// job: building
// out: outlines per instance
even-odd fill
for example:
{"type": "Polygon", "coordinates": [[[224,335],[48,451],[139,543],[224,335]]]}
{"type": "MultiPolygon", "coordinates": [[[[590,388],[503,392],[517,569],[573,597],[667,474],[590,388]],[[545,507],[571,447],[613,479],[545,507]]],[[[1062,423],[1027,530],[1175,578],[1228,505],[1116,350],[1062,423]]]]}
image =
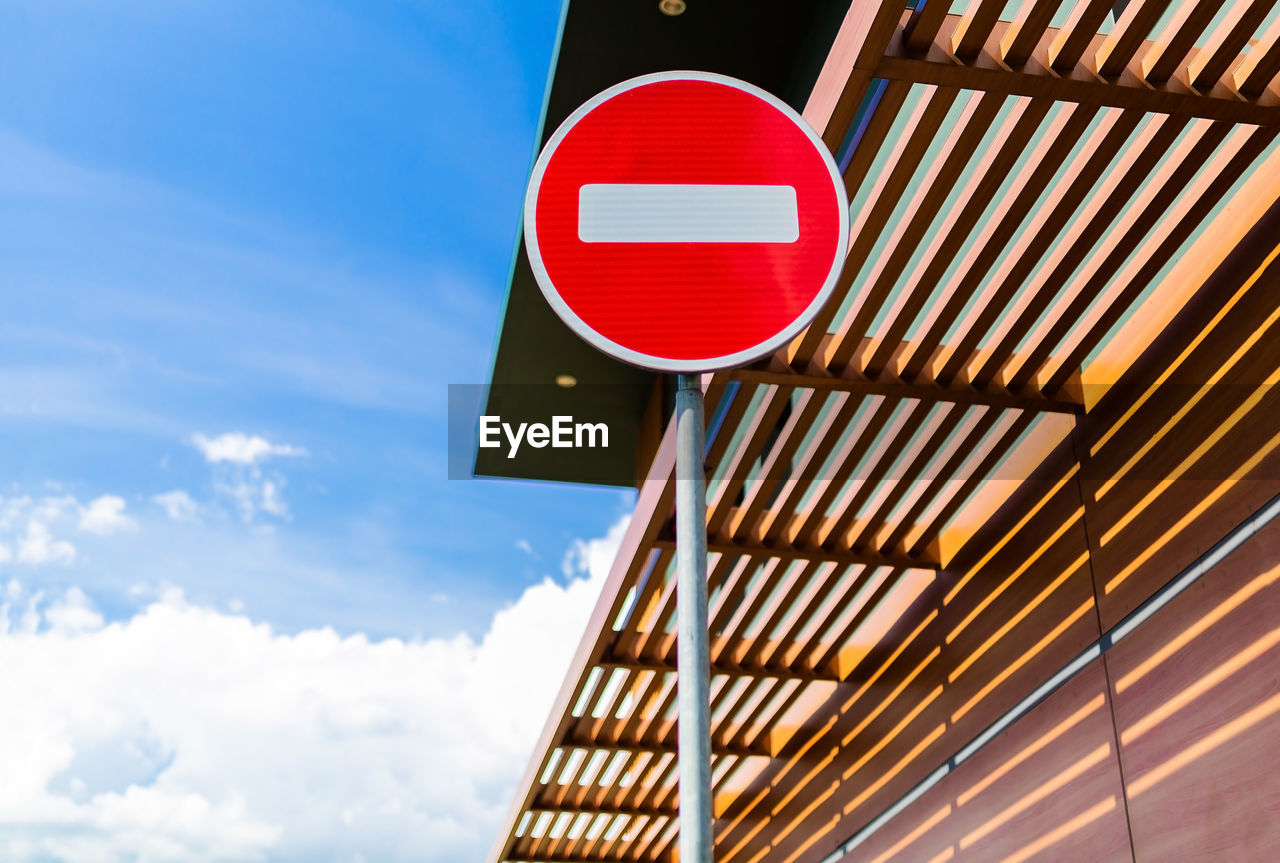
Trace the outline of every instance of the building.
{"type": "MultiPolygon", "coordinates": [[[[794,4],[690,0],[682,16],[662,15],[656,0],[570,1],[549,89],[544,137],[581,101],[619,80],[660,69],[695,68],[743,77],[793,103],[833,149],[851,195],[854,230],[837,296],[807,332],[768,362],[706,377],[716,861],[1273,861],[1280,853],[1280,401],[1280,154],[1280,8],[1271,0],[1029,0],[909,6],[877,0],[794,4]]],[[[636,481],[640,496],[629,531],[491,858],[491,863],[676,860],[672,503],[674,450],[667,381],[594,354],[551,315],[518,252],[494,367],[493,387],[571,415],[603,410],[626,440],[593,458],[504,463],[480,454],[477,473],[574,481],[636,481]],[[548,386],[565,374],[580,386],[548,386]]]]}

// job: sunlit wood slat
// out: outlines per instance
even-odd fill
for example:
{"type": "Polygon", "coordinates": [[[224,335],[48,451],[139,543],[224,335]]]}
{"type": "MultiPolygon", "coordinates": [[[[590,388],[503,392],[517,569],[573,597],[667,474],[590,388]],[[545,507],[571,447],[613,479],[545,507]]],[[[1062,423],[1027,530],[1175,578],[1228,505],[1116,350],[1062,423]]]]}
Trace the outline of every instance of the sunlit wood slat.
{"type": "Polygon", "coordinates": [[[1022,7],[1017,17],[1001,38],[1000,47],[1002,58],[1010,67],[1018,67],[1025,64],[1045,34],[1062,0],[1029,0],[1022,7]]]}
{"type": "Polygon", "coordinates": [[[1094,60],[1099,75],[1111,77],[1118,76],[1128,65],[1140,48],[1148,35],[1173,0],[1133,0],[1125,8],[1115,26],[1105,39],[1095,54],[1094,60]]]}
{"type": "Polygon", "coordinates": [[[1280,69],[1280,18],[1278,18],[1258,40],[1258,45],[1245,56],[1232,74],[1232,79],[1235,89],[1244,96],[1256,97],[1262,94],[1280,69]]]}
{"type": "Polygon", "coordinates": [[[1188,53],[1227,0],[1185,0],[1178,5],[1174,16],[1153,46],[1142,54],[1141,67],[1145,78],[1152,83],[1162,83],[1168,80],[1184,61],[1188,53]]]}
{"type": "Polygon", "coordinates": [[[1169,232],[1149,253],[1144,255],[1113,301],[1101,310],[1089,328],[1046,378],[1045,385],[1053,392],[1065,386],[1083,362],[1160,270],[1168,258],[1226,194],[1238,179],[1275,140],[1279,130],[1271,129],[1248,130],[1248,138],[1223,170],[1211,176],[1202,176],[1195,186],[1183,192],[1184,200],[1190,204],[1187,217],[1172,221],[1169,232]],[[1197,218],[1189,217],[1193,211],[1197,218]]]}
{"type": "Polygon", "coordinates": [[[1274,7],[1274,0],[1236,0],[1221,23],[1209,37],[1190,62],[1188,72],[1191,85],[1199,90],[1207,90],[1218,83],[1274,7]]]}
{"type": "Polygon", "coordinates": [[[969,6],[950,36],[950,50],[959,58],[969,60],[976,56],[992,33],[993,28],[1006,4],[1006,0],[970,0],[969,6]]]}
{"type": "Polygon", "coordinates": [[[970,174],[960,199],[936,224],[932,240],[915,272],[910,274],[907,283],[910,287],[894,308],[886,330],[878,337],[880,345],[863,365],[863,373],[872,375],[887,367],[908,331],[967,238],[978,227],[979,219],[1047,117],[1054,103],[1048,100],[1020,100],[1013,110],[999,137],[999,145],[979,154],[979,163],[970,174]]]}
{"type": "Polygon", "coordinates": [[[1122,232],[1111,227],[1133,202],[1126,225],[1142,217],[1142,198],[1167,181],[1174,168],[1168,165],[1162,173],[1158,169],[1167,154],[1175,166],[1195,141],[1185,142],[1180,151],[1169,152],[1188,123],[1178,118],[1154,118],[1123,147],[1113,168],[1100,176],[1100,184],[1084,202],[1081,211],[1075,214],[1065,232],[1059,235],[1049,256],[1040,264],[1039,272],[1024,289],[1023,297],[1030,297],[1020,309],[1005,316],[997,343],[986,352],[986,359],[968,378],[977,386],[989,385],[1026,336],[1033,331],[1042,314],[1055,302],[1081,264],[1095,254],[1094,247],[1104,237],[1109,242],[1122,232]]]}
{"type": "Polygon", "coordinates": [[[1092,187],[1129,140],[1144,117],[1138,112],[1120,112],[1106,118],[1064,174],[1054,199],[1046,202],[1033,216],[1011,248],[1005,250],[1004,259],[993,280],[983,292],[981,305],[971,317],[958,342],[948,346],[950,355],[936,375],[938,380],[953,381],[971,359],[974,351],[1003,314],[1089,193],[1092,187]]]}
{"type": "Polygon", "coordinates": [[[830,298],[822,311],[809,326],[799,345],[788,358],[793,366],[811,356],[843,303],[860,269],[872,252],[882,231],[886,228],[898,203],[911,184],[914,173],[918,169],[959,93],[958,88],[943,88],[929,88],[908,117],[899,138],[885,143],[891,150],[887,163],[888,169],[870,180],[875,184],[870,188],[869,205],[861,213],[853,213],[849,249],[842,273],[830,298]]]}
{"type": "Polygon", "coordinates": [[[1115,7],[1114,0],[1075,0],[1072,10],[1063,26],[1052,38],[1047,53],[1049,65],[1060,72],[1074,69],[1086,52],[1090,44],[1095,38],[1099,28],[1115,7]]]}
{"type": "Polygon", "coordinates": [[[911,343],[912,352],[900,372],[905,380],[914,380],[920,376],[954,320],[967,303],[990,269],[1004,254],[1006,244],[1013,238],[1065,159],[1087,131],[1099,111],[1094,106],[1078,106],[1060,114],[1027,160],[1023,170],[1017,178],[1010,197],[994,210],[959,267],[956,280],[948,285],[931,325],[911,343]]]}
{"type": "Polygon", "coordinates": [[[870,272],[870,286],[862,289],[863,298],[850,320],[841,324],[839,336],[823,360],[828,368],[838,370],[845,367],[883,304],[890,296],[897,279],[908,264],[912,255],[931,228],[946,199],[956,184],[964,178],[967,167],[1003,105],[1006,97],[996,94],[968,94],[968,102],[929,169],[923,172],[917,182],[917,187],[889,238],[885,257],[870,272]]]}

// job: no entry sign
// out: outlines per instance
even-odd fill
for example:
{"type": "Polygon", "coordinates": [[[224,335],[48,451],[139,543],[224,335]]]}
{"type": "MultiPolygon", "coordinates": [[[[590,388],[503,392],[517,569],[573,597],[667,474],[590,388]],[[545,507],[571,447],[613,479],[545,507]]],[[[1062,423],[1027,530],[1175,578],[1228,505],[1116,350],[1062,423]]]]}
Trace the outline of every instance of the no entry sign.
{"type": "Polygon", "coordinates": [[[696,72],[667,72],[639,77],[609,88],[580,107],[554,132],[535,165],[525,202],[525,240],[535,277],[552,307],[578,335],[603,352],[641,367],[670,372],[697,372],[737,366],[771,353],[792,338],[813,318],[830,295],[846,252],[849,217],[843,181],[824,143],[792,109],[760,88],[725,76],[696,72]]]}

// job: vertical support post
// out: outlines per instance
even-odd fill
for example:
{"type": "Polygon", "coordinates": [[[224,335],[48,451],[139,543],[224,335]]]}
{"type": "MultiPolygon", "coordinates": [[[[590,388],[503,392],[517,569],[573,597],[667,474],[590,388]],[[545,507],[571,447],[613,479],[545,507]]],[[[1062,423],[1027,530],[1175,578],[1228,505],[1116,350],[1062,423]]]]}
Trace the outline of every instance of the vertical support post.
{"type": "Polygon", "coordinates": [[[712,863],[712,824],[709,680],[710,667],[708,621],[705,452],[703,393],[700,374],[679,374],[676,398],[677,445],[676,484],[678,754],[679,768],[680,863],[712,863]]]}

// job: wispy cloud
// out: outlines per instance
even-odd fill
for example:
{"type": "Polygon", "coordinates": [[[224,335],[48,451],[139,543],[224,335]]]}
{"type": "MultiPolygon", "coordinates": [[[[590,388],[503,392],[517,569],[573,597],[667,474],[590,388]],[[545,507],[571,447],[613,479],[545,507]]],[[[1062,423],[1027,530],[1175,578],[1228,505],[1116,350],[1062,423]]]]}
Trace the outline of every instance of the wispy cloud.
{"type": "Polygon", "coordinates": [[[25,532],[18,538],[16,560],[21,563],[36,565],[50,563],[68,564],[74,560],[77,553],[75,547],[68,541],[55,539],[44,522],[33,518],[28,521],[25,532]]]}
{"type": "MultiPolygon", "coordinates": [[[[288,444],[274,443],[261,436],[235,431],[212,437],[197,433],[190,440],[207,461],[220,471],[215,477],[214,488],[218,495],[231,503],[246,524],[254,522],[259,514],[285,519],[289,518],[289,510],[282,493],[286,481],[281,474],[265,474],[260,465],[275,457],[299,457],[307,455],[306,449],[288,444]]],[[[194,510],[189,506],[190,498],[175,497],[171,494],[156,499],[176,521],[175,515],[194,517],[194,510]]]]}
{"type": "Polygon", "coordinates": [[[0,563],[11,559],[26,565],[68,564],[75,560],[78,551],[70,541],[55,537],[51,528],[60,525],[65,528],[69,515],[78,509],[78,502],[71,496],[48,496],[40,498],[23,495],[0,498],[0,563]]]}
{"type": "Polygon", "coordinates": [[[192,436],[192,443],[210,464],[227,463],[242,465],[251,465],[274,456],[296,457],[305,455],[307,450],[287,444],[274,444],[259,435],[250,435],[237,431],[226,433],[213,437],[198,433],[192,436]]]}
{"type": "Polygon", "coordinates": [[[161,508],[172,522],[191,524],[200,522],[200,506],[186,490],[177,489],[152,496],[152,501],[161,508]]]}

